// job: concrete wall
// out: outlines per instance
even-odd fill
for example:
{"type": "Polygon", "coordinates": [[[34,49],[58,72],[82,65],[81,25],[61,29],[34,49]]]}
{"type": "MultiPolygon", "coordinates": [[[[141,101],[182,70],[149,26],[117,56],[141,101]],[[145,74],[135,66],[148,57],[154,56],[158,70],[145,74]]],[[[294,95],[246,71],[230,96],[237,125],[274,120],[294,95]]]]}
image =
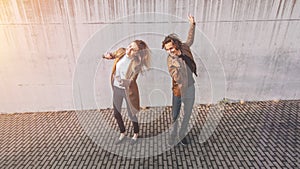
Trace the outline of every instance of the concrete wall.
{"type": "Polygon", "coordinates": [[[170,105],[170,81],[165,64],[166,53],[159,48],[164,35],[175,32],[184,40],[188,29],[187,16],[190,12],[195,16],[197,23],[196,41],[192,47],[199,69],[196,79],[197,96],[196,103],[203,103],[216,102],[224,97],[248,100],[299,99],[300,95],[300,0],[250,0],[246,1],[236,0],[149,0],[145,1],[141,0],[111,0],[107,1],[85,0],[62,0],[58,1],[42,0],[0,1],[0,112],[15,112],[48,111],[90,108],[102,108],[111,107],[111,93],[109,77],[112,61],[103,61],[100,57],[101,53],[129,44],[132,39],[142,39],[146,41],[153,52],[152,69],[139,78],[142,105],[170,105]],[[87,93],[93,93],[93,99],[87,93]],[[96,102],[96,105],[88,102],[96,102]]]}

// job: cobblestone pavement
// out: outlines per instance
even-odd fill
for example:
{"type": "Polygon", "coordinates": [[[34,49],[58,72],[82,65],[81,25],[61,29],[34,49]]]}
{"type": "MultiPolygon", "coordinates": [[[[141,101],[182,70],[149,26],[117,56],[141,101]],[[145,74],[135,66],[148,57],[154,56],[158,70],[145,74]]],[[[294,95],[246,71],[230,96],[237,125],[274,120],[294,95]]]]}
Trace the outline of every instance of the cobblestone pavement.
{"type": "MultiPolygon", "coordinates": [[[[201,105],[195,106],[191,121],[194,125],[188,134],[189,142],[188,146],[178,145],[154,156],[139,158],[132,158],[112,153],[102,148],[101,144],[97,143],[91,134],[84,129],[80,113],[73,111],[50,112],[40,113],[0,114],[0,168],[91,168],[300,168],[300,143],[299,139],[300,123],[300,100],[274,102],[273,101],[226,104],[222,106],[216,105],[201,105]],[[216,114],[221,120],[212,135],[204,142],[198,141],[204,122],[213,108],[219,109],[216,114]]],[[[141,123],[140,128],[140,139],[155,136],[168,130],[171,125],[171,117],[170,107],[151,108],[145,115],[151,117],[144,117],[144,121],[151,118],[156,119],[141,123]]],[[[100,138],[111,138],[109,130],[117,131],[117,127],[112,114],[112,109],[87,111],[86,114],[102,115],[109,126],[95,129],[99,131],[104,130],[108,131],[107,135],[95,134],[100,138]]],[[[134,145],[138,149],[148,145],[142,141],[134,145]]],[[[126,118],[127,131],[132,131],[132,124],[126,118]]],[[[98,119],[93,117],[94,121],[86,121],[86,124],[93,124],[98,119]]],[[[123,144],[130,148],[128,143],[123,144]]],[[[128,135],[133,135],[129,132],[128,135]]]]}

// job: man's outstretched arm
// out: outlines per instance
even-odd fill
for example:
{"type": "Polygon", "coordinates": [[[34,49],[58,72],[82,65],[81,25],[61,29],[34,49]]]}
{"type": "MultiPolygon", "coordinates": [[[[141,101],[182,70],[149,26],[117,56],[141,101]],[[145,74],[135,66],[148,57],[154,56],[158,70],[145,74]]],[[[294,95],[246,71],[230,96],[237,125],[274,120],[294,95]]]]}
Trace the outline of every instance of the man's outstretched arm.
{"type": "Polygon", "coordinates": [[[190,26],[187,39],[185,43],[189,46],[190,46],[192,45],[194,41],[195,29],[195,23],[194,16],[190,15],[188,17],[190,26]]]}

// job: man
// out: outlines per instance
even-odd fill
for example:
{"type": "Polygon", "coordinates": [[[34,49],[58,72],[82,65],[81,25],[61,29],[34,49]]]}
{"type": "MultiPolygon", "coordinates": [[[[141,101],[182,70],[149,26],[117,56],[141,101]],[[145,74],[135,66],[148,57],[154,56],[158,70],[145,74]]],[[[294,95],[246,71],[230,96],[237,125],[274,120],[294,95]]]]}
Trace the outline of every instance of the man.
{"type": "Polygon", "coordinates": [[[196,65],[193,56],[189,47],[193,44],[195,31],[195,22],[194,17],[190,15],[188,18],[190,25],[187,41],[184,44],[175,34],[171,34],[165,37],[164,41],[162,43],[162,48],[166,50],[169,54],[167,60],[168,68],[170,75],[172,78],[172,92],[173,90],[172,99],[172,114],[173,126],[168,143],[170,145],[174,145],[178,141],[175,139],[179,138],[180,143],[183,145],[189,144],[186,138],[187,130],[195,98],[195,91],[193,73],[197,76],[196,71],[196,65]],[[181,107],[182,101],[184,105],[184,114],[178,136],[178,119],[181,107]]]}

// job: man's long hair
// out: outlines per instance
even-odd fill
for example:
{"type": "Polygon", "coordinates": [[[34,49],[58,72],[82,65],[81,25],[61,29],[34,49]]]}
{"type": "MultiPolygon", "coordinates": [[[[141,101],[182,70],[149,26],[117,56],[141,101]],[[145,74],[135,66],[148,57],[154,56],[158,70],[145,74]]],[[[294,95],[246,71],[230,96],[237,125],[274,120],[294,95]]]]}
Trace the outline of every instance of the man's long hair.
{"type": "Polygon", "coordinates": [[[164,49],[166,44],[170,42],[172,42],[177,50],[180,49],[181,49],[182,43],[182,42],[178,36],[174,33],[173,33],[169,35],[165,37],[165,38],[162,43],[162,49],[164,49]]]}

